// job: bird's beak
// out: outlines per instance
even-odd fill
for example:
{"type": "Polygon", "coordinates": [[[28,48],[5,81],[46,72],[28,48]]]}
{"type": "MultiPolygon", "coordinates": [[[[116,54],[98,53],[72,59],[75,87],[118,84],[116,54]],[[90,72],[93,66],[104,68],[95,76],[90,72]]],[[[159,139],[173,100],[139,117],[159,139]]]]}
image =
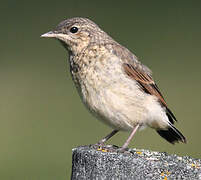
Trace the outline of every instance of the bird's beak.
{"type": "Polygon", "coordinates": [[[63,34],[56,31],[50,31],[46,33],[41,35],[40,37],[50,38],[54,38],[62,41],[67,43],[68,37],[66,34],[63,34]]]}
{"type": "Polygon", "coordinates": [[[41,35],[40,37],[44,37],[51,38],[57,37],[57,34],[52,31],[50,31],[46,33],[41,35]]]}

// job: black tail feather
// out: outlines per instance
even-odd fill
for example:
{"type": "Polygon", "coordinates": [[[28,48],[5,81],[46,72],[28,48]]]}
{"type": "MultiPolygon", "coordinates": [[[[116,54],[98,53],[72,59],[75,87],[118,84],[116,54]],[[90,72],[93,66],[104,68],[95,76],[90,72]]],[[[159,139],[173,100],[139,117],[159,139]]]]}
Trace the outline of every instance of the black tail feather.
{"type": "Polygon", "coordinates": [[[158,134],[169,142],[173,144],[176,142],[180,142],[178,141],[185,143],[186,143],[186,139],[179,130],[177,130],[173,125],[169,125],[171,126],[167,129],[165,130],[157,130],[157,132],[158,134]]]}
{"type": "Polygon", "coordinates": [[[177,121],[176,117],[174,115],[171,110],[167,107],[166,108],[166,114],[168,117],[169,120],[173,125],[175,120],[176,121],[177,121]]]}

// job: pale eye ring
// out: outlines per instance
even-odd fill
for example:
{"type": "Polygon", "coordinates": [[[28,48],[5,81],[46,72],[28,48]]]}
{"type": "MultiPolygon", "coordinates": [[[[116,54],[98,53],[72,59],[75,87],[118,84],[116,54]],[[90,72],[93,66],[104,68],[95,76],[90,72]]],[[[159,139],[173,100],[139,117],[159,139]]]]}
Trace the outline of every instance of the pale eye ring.
{"type": "Polygon", "coordinates": [[[78,28],[74,26],[72,27],[71,27],[70,31],[71,33],[75,33],[78,32],[78,28]]]}

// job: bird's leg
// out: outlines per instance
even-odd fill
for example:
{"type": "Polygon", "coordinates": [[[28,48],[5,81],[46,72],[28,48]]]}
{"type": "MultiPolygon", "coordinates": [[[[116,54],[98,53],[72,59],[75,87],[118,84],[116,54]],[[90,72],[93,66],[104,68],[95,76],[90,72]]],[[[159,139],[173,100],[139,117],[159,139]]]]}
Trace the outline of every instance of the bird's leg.
{"type": "Polygon", "coordinates": [[[134,127],[130,135],[124,144],[119,150],[119,152],[124,152],[128,146],[129,144],[136,132],[139,127],[139,123],[138,125],[134,127]]]}
{"type": "Polygon", "coordinates": [[[104,145],[104,143],[117,133],[119,130],[113,130],[112,132],[99,141],[97,144],[102,145],[104,145]]]}

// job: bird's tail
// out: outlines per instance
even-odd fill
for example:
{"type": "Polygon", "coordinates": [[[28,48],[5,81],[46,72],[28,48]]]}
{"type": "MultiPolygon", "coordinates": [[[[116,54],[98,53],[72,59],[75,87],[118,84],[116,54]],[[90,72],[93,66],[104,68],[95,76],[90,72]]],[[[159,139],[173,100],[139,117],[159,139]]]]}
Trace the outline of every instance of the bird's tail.
{"type": "Polygon", "coordinates": [[[169,142],[173,144],[175,144],[175,143],[180,141],[181,142],[186,143],[186,139],[178,129],[175,129],[177,128],[173,126],[175,125],[169,124],[171,125],[167,128],[169,129],[163,130],[157,130],[157,132],[158,134],[169,142]]]}

